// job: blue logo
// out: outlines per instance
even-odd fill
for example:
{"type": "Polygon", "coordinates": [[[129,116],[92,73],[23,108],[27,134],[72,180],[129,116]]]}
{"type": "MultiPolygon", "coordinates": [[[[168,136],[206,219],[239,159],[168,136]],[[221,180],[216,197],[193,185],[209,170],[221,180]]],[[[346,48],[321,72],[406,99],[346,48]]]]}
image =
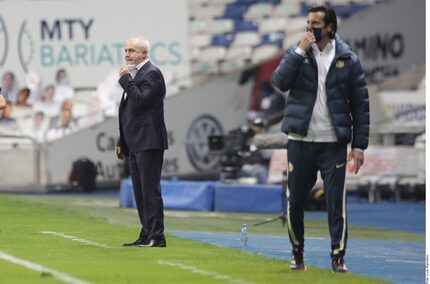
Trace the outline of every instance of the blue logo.
{"type": "Polygon", "coordinates": [[[27,28],[27,23],[28,22],[24,21],[21,26],[18,37],[18,53],[20,62],[22,67],[25,72],[28,72],[30,66],[33,60],[35,51],[34,40],[27,28]]]}
{"type": "Polygon", "coordinates": [[[209,150],[208,143],[208,136],[213,135],[221,135],[223,131],[222,127],[218,120],[212,116],[208,115],[202,115],[194,119],[187,133],[186,151],[189,159],[194,168],[200,171],[211,170],[216,168],[219,163],[220,157],[216,155],[212,155],[209,150]]]}
{"type": "Polygon", "coordinates": [[[3,19],[0,14],[0,66],[1,68],[4,64],[5,63],[8,51],[8,35],[5,23],[3,19]]]}

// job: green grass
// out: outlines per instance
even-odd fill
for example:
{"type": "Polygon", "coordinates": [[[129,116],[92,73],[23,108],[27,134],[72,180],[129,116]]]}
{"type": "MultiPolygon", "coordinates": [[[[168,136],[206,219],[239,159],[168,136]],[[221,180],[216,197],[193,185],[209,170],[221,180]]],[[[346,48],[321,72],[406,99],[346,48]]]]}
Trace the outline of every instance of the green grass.
{"type": "MultiPolygon", "coordinates": [[[[312,267],[306,272],[291,272],[286,261],[276,260],[238,250],[223,248],[179,238],[167,234],[168,248],[121,248],[123,241],[131,241],[136,238],[138,230],[137,216],[134,210],[121,209],[111,206],[100,206],[100,200],[96,200],[42,196],[0,195],[0,250],[15,257],[30,261],[92,283],[233,283],[233,281],[217,279],[212,275],[203,275],[179,268],[163,264],[165,262],[191,267],[251,283],[379,283],[383,282],[355,275],[344,275],[334,274],[330,271],[312,267]],[[41,234],[40,231],[51,231],[64,233],[88,240],[109,245],[111,249],[91,246],[59,237],[41,234]]],[[[166,224],[167,230],[185,230],[192,229],[218,231],[237,231],[245,217],[261,221],[261,215],[229,214],[212,217],[193,213],[193,217],[171,217],[167,211],[166,224]]],[[[0,283],[62,283],[49,275],[43,275],[0,259],[0,283]]],[[[271,230],[282,226],[273,224],[257,230],[271,230]]],[[[280,234],[285,235],[285,229],[281,227],[280,234]]]]}
{"type": "MultiPolygon", "coordinates": [[[[165,211],[166,215],[165,222],[167,231],[178,230],[219,232],[227,232],[232,233],[240,231],[242,223],[246,223],[250,224],[250,233],[254,234],[269,235],[287,236],[287,228],[283,227],[280,220],[256,227],[251,225],[274,217],[276,215],[270,214],[230,213],[196,212],[190,211],[165,211]]],[[[110,199],[77,197],[71,201],[70,197],[47,195],[38,196],[32,195],[13,195],[9,197],[19,200],[24,200],[36,203],[49,205],[55,208],[60,208],[74,212],[78,212],[95,217],[104,218],[110,223],[133,227],[135,228],[139,226],[139,222],[136,209],[122,209],[118,208],[118,202],[110,199]]],[[[364,240],[381,240],[422,242],[426,239],[424,235],[371,227],[365,227],[352,225],[348,225],[349,239],[364,240]]],[[[307,237],[318,237],[329,238],[328,227],[326,220],[309,219],[305,219],[305,231],[307,237]]]]}

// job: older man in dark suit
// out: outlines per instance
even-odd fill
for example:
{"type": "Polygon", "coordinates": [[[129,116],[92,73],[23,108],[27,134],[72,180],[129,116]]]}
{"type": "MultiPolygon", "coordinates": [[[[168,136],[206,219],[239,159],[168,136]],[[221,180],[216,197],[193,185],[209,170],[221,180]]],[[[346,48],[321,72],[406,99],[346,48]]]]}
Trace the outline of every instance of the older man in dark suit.
{"type": "Polygon", "coordinates": [[[164,151],[167,147],[167,133],[164,120],[164,100],[166,91],[164,79],[160,70],[149,61],[149,53],[150,49],[149,42],[141,36],[129,38],[124,49],[126,65],[121,67],[119,73],[120,77],[119,82],[124,91],[119,108],[119,124],[120,138],[115,151],[118,159],[128,158],[131,178],[139,216],[142,227],[139,237],[136,241],[122,245],[129,247],[135,246],[140,247],[165,247],[163,203],[160,186],[160,182],[164,151]]]}

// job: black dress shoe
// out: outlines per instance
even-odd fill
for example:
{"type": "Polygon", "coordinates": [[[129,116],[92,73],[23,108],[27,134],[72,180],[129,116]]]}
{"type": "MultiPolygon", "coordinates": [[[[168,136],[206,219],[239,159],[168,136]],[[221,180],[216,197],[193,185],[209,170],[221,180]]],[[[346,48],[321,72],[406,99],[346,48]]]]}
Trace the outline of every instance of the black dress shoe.
{"type": "Polygon", "coordinates": [[[132,247],[137,246],[144,243],[145,241],[144,239],[140,238],[135,241],[131,243],[125,243],[124,242],[123,247],[132,247]]]}
{"type": "Polygon", "coordinates": [[[163,235],[162,237],[158,238],[152,238],[147,240],[142,243],[137,244],[136,246],[141,247],[166,247],[166,241],[163,235]]]}

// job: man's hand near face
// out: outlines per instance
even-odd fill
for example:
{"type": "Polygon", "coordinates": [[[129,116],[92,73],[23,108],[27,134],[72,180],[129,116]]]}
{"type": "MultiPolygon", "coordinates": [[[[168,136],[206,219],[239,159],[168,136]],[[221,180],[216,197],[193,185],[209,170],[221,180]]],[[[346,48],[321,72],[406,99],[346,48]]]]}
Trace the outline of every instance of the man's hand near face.
{"type": "Polygon", "coordinates": [[[303,51],[307,52],[311,46],[312,44],[316,42],[314,34],[310,31],[307,31],[302,37],[299,43],[299,46],[297,46],[303,50],[303,51]]]}
{"type": "Polygon", "coordinates": [[[124,65],[120,67],[119,73],[120,77],[121,77],[129,73],[129,71],[127,66],[124,65]]]}

